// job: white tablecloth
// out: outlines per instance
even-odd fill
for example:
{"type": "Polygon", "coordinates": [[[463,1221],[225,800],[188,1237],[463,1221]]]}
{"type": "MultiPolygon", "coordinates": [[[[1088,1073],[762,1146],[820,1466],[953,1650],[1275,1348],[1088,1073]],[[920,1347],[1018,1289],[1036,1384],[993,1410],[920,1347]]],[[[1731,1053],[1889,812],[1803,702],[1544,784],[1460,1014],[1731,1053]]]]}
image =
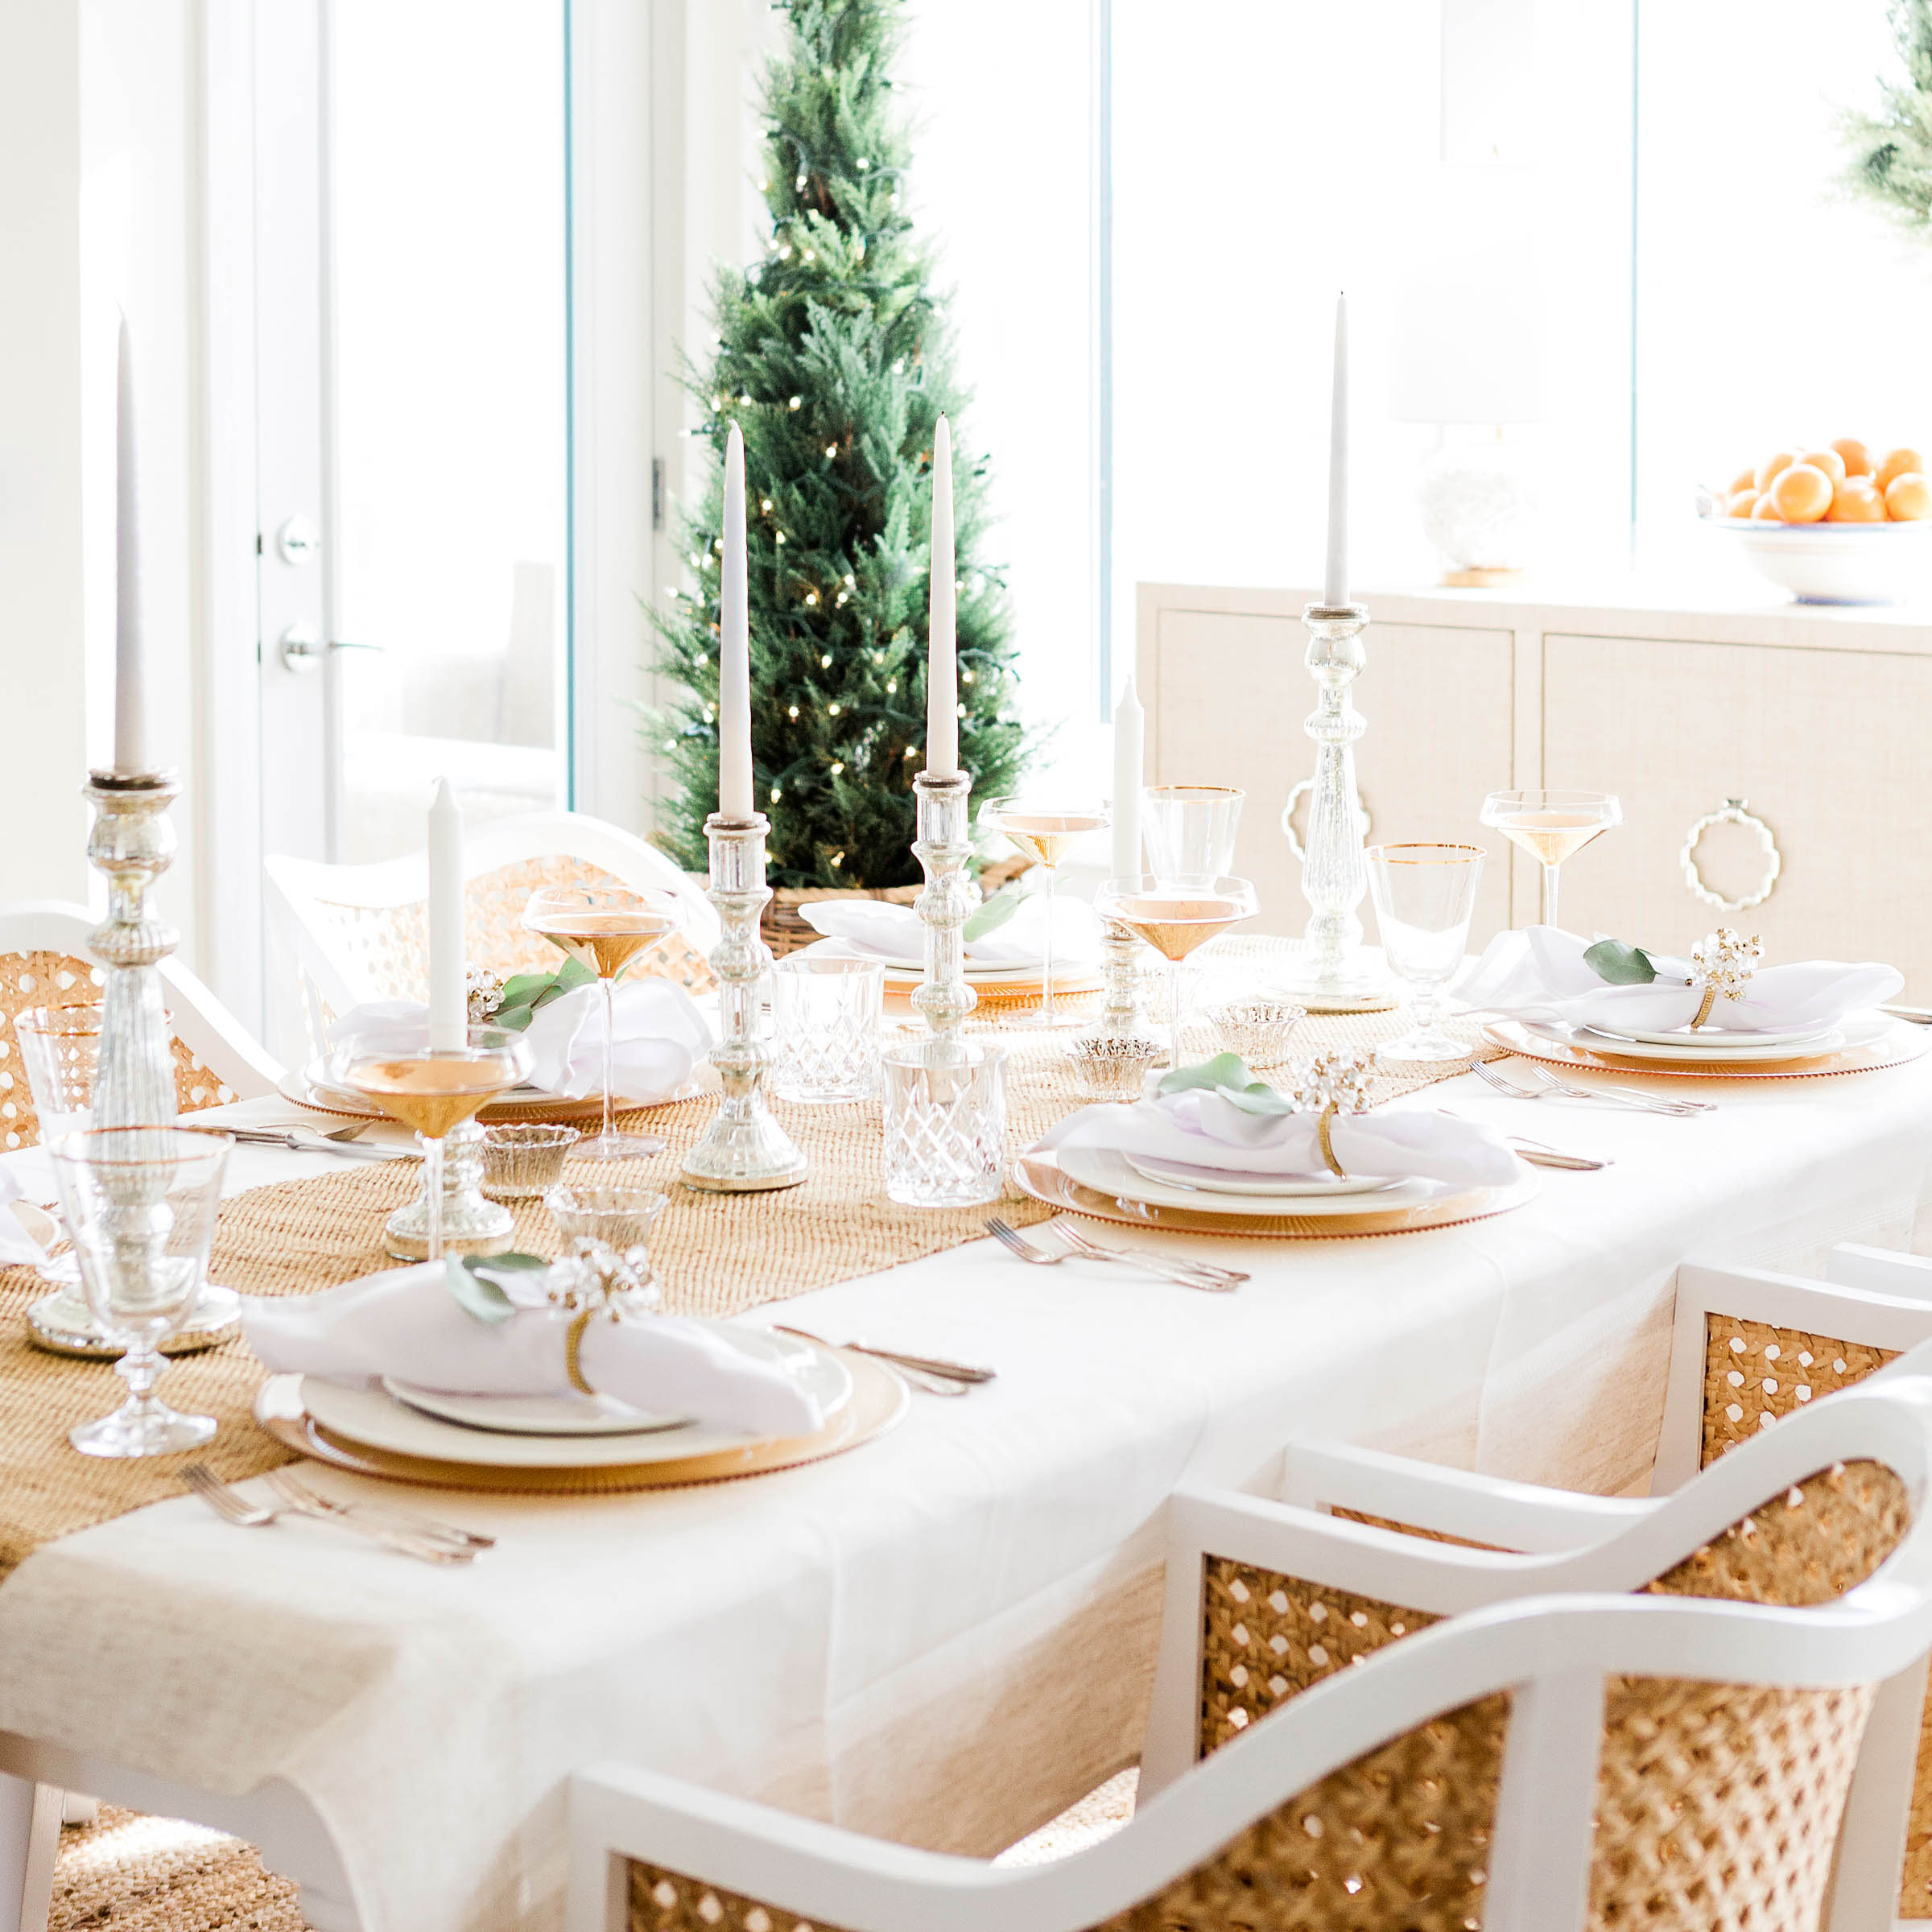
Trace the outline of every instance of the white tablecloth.
{"type": "MultiPolygon", "coordinates": [[[[1703,1087],[1723,1110],[1690,1121],[1495,1100],[1468,1076],[1418,1098],[1616,1162],[1600,1174],[1542,1173],[1540,1198],[1508,1216],[1411,1237],[1326,1243],[1198,1243],[1256,1278],[1235,1295],[1195,1294],[1096,1264],[1029,1269],[985,1242],[787,1302],[779,1318],[839,1340],[856,1336],[996,1364],[1000,1380],[963,1402],[921,1397],[893,1436],[829,1463],[738,1484],[582,1501],[419,1493],[424,1507],[499,1537],[500,1546],[467,1570],[434,1570],[307,1525],[238,1531],[186,1499],[154,1506],[42,1548],[0,1590],[0,1730],[222,1794],[283,1777],[309,1797],[340,1845],[369,1932],[555,1926],[561,1906],[564,1778],[580,1763],[623,1757],[877,1832],[943,1847],[990,1852],[1132,1757],[1151,1670],[1162,1501],[1184,1472],[1245,1474],[1291,1434],[1335,1429],[1484,1470],[1611,1491],[1643,1487],[1660,1412],[1674,1269],[1686,1257],[1806,1269],[1839,1239],[1909,1246],[1932,1141],[1932,1061],[1868,1078],[1703,1087]]],[[[325,1167],[326,1158],[240,1158],[241,1185],[325,1167]]]]}

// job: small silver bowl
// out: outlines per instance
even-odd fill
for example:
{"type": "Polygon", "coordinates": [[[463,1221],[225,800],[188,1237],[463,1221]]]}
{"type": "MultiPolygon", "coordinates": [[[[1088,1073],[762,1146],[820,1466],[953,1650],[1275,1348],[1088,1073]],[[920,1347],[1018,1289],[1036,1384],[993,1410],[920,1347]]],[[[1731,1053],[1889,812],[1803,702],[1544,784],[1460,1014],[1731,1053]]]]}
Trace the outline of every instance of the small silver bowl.
{"type": "Polygon", "coordinates": [[[502,1202],[539,1198],[559,1180],[566,1157],[581,1137],[578,1129],[567,1125],[492,1125],[483,1129],[481,1191],[490,1199],[502,1202]]]}
{"type": "Polygon", "coordinates": [[[1065,1050],[1077,1089],[1088,1099],[1103,1101],[1133,1102],[1142,1098],[1146,1073],[1166,1063],[1170,1050],[1164,1042],[1141,1037],[1075,1036],[1065,1050]]]}
{"type": "Polygon", "coordinates": [[[1285,999],[1263,996],[1222,1004],[1206,1014],[1220,1050],[1235,1053],[1253,1071],[1285,1065],[1292,1055],[1291,1035],[1307,1014],[1305,1007],[1285,999]]]}

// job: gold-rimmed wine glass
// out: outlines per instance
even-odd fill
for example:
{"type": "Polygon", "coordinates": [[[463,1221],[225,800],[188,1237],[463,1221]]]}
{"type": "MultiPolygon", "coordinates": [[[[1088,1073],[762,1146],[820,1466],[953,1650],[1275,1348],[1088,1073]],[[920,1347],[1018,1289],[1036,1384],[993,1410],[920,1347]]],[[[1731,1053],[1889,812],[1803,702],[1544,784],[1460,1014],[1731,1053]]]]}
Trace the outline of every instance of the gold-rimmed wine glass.
{"type": "Polygon", "coordinates": [[[415,1132],[423,1151],[427,1215],[425,1259],[434,1261],[443,1258],[444,1137],[496,1096],[528,1077],[535,1057],[528,1041],[518,1032],[491,1026],[468,1027],[458,1045],[440,1046],[427,1020],[398,1021],[363,1030],[329,1055],[328,1076],[331,1084],[369,1100],[415,1132]]]}
{"type": "Polygon", "coordinates": [[[1002,1022],[1008,1026],[1046,1028],[1058,1024],[1054,1006],[1053,975],[1055,960],[1055,898],[1059,865],[1082,836],[1108,828],[1112,818],[1107,807],[1096,801],[1043,794],[1003,796],[989,799],[980,809],[980,824],[1002,832],[1013,844],[1044,868],[1045,934],[1042,963],[1041,1006],[1038,1014],[1025,1014],[1002,1022]]]}
{"type": "Polygon", "coordinates": [[[1558,877],[1562,863],[1600,835],[1621,823],[1620,803],[1616,795],[1591,791],[1536,789],[1493,791],[1485,798],[1480,823],[1501,832],[1538,862],[1541,869],[1540,923],[1553,927],[1558,925],[1558,877]]]}
{"type": "Polygon", "coordinates": [[[1181,1033],[1183,1015],[1183,963],[1198,947],[1258,912],[1258,899],[1251,881],[1227,875],[1181,882],[1147,874],[1109,880],[1096,897],[1096,912],[1102,918],[1122,926],[1156,949],[1169,963],[1170,1066],[1178,1069],[1182,1063],[1181,1033]]]}
{"type": "Polygon", "coordinates": [[[661,1151],[667,1143],[657,1136],[619,1133],[614,1126],[614,985],[636,957],[676,930],[683,915],[678,895],[667,890],[574,886],[542,888],[531,894],[521,923],[596,974],[601,988],[603,1018],[601,1127],[598,1135],[577,1143],[573,1158],[604,1159],[642,1158],[661,1151]]]}

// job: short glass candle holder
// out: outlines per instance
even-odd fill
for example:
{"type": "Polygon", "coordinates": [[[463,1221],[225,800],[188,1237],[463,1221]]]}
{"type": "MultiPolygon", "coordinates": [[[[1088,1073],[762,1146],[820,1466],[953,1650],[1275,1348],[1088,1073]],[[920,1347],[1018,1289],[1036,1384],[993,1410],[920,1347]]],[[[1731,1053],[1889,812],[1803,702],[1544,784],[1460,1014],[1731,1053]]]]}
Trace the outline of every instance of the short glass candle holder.
{"type": "Polygon", "coordinates": [[[577,1256],[590,1256],[600,1249],[612,1251],[627,1262],[638,1285],[626,1298],[626,1306],[632,1313],[656,1309],[662,1299],[647,1261],[650,1229],[668,1203],[666,1195],[646,1189],[610,1187],[579,1187],[561,1183],[548,1189],[543,1199],[556,1225],[577,1256]]]}
{"type": "Polygon", "coordinates": [[[1218,1051],[1236,1053],[1251,1070],[1257,1071],[1284,1066],[1293,1055],[1292,1035],[1307,1013],[1303,1005],[1283,999],[1262,996],[1232,1001],[1212,1007],[1207,1013],[1218,1051]]]}
{"type": "Polygon", "coordinates": [[[490,1199],[504,1202],[539,1198],[561,1179],[564,1162],[581,1137],[579,1129],[562,1125],[501,1125],[483,1129],[481,1191],[490,1199]]]}
{"type": "Polygon", "coordinates": [[[869,1100],[878,1093],[884,974],[881,962],[801,952],[779,960],[771,980],[775,1054],[770,1078],[773,1092],[786,1100],[812,1104],[869,1100]]]}
{"type": "Polygon", "coordinates": [[[888,1051],[882,1055],[885,1179],[887,1196],[900,1204],[927,1208],[957,1208],[985,1203],[997,1199],[1003,1190],[1006,1130],[1005,1055],[997,1048],[969,1042],[946,1044],[928,1041],[888,1051]]]}
{"type": "Polygon", "coordinates": [[[1078,1036],[1067,1046],[1067,1056],[1076,1088],[1087,1099],[1100,1101],[1133,1102],[1143,1097],[1147,1072],[1166,1065],[1170,1051],[1166,1042],[1145,1037],[1078,1036]]]}

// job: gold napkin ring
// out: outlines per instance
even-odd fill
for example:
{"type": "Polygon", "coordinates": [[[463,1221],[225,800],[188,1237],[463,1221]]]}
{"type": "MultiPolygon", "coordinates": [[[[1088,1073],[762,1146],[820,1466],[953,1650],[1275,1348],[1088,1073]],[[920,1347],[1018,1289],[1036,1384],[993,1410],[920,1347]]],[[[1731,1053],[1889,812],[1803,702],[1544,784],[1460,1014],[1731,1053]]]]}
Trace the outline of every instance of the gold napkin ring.
{"type": "Polygon", "coordinates": [[[1325,1163],[1336,1178],[1348,1178],[1345,1170],[1340,1162],[1333,1149],[1331,1131],[1331,1122],[1336,1112],[1335,1107],[1332,1104],[1323,1108],[1318,1117],[1316,1129],[1319,1146],[1325,1163]]]}
{"type": "Polygon", "coordinates": [[[1696,1014],[1690,1023],[1690,1029],[1694,1031],[1703,1026],[1709,1018],[1718,996],[1718,989],[1715,985],[1707,984],[1703,989],[1702,1000],[1696,1014]]]}
{"type": "Polygon", "coordinates": [[[598,1393],[588,1381],[581,1371],[580,1352],[583,1335],[595,1312],[593,1309],[584,1309],[575,1315],[565,1331],[564,1355],[568,1377],[573,1388],[588,1396],[595,1396],[598,1393]]]}

